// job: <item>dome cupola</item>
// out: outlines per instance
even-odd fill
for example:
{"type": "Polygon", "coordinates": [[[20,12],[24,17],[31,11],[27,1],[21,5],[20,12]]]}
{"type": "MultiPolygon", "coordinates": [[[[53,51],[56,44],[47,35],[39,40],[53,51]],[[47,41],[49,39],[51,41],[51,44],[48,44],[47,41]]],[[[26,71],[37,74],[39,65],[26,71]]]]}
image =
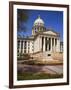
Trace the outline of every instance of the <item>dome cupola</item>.
{"type": "Polygon", "coordinates": [[[44,25],[44,21],[40,18],[40,14],[38,17],[34,22],[34,24],[32,28],[32,35],[36,35],[34,34],[45,31],[46,29],[44,25]]]}
{"type": "Polygon", "coordinates": [[[34,22],[34,26],[44,26],[44,21],[40,18],[40,14],[38,17],[34,22]]]}

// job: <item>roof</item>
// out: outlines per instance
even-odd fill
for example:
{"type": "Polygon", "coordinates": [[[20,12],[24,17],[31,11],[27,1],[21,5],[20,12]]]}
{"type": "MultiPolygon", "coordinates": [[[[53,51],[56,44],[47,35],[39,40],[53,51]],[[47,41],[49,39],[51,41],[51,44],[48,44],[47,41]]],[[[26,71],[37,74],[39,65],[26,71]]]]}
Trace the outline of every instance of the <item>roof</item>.
{"type": "Polygon", "coordinates": [[[18,37],[18,39],[21,39],[24,40],[22,39],[27,40],[34,40],[37,36],[42,35],[55,36],[60,37],[60,34],[52,30],[47,29],[46,31],[38,32],[36,32],[36,34],[31,36],[23,37],[18,37]]]}
{"type": "Polygon", "coordinates": [[[28,36],[26,37],[16,37],[19,39],[24,40],[22,39],[27,40],[33,40],[34,38],[34,36],[28,36]]]}

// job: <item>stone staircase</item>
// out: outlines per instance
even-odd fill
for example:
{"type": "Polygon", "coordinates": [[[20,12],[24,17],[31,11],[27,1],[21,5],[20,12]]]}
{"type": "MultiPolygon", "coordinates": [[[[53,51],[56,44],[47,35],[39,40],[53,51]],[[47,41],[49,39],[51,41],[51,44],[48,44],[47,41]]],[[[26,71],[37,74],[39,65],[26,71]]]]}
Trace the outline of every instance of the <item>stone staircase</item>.
{"type": "Polygon", "coordinates": [[[48,61],[53,60],[51,52],[41,52],[34,54],[33,57],[35,60],[42,61],[48,61]]]}
{"type": "Polygon", "coordinates": [[[32,55],[34,61],[35,59],[39,64],[41,62],[42,63],[55,64],[63,63],[63,54],[59,53],[55,52],[57,53],[53,53],[49,51],[47,52],[39,52],[32,55]]]}
{"type": "Polygon", "coordinates": [[[54,52],[56,53],[52,53],[52,56],[54,60],[58,60],[63,61],[63,53],[58,53],[54,52]]]}

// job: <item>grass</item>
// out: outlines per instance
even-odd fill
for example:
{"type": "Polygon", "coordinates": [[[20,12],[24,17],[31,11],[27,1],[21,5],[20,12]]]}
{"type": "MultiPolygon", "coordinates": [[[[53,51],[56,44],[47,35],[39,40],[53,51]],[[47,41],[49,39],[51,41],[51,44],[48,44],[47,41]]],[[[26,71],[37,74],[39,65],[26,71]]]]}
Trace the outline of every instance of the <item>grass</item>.
{"type": "Polygon", "coordinates": [[[41,73],[36,73],[30,72],[27,72],[23,73],[18,73],[17,79],[20,80],[31,80],[44,79],[52,79],[59,78],[63,78],[63,74],[53,74],[41,73]]]}

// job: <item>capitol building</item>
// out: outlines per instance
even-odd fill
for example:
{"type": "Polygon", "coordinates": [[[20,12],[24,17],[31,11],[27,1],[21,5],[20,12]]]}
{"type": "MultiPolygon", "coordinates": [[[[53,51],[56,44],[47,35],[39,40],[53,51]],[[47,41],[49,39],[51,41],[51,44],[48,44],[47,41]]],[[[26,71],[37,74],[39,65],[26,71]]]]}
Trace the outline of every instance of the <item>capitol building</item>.
{"type": "Polygon", "coordinates": [[[32,35],[27,37],[18,37],[17,42],[17,51],[20,55],[20,53],[25,54],[29,54],[33,57],[43,58],[44,60],[44,58],[47,59],[53,55],[54,53],[58,53],[63,52],[63,44],[60,40],[60,34],[59,33],[54,31],[54,30],[50,28],[46,28],[44,22],[39,15],[36,20],[34,22],[32,28],[32,35]]]}

